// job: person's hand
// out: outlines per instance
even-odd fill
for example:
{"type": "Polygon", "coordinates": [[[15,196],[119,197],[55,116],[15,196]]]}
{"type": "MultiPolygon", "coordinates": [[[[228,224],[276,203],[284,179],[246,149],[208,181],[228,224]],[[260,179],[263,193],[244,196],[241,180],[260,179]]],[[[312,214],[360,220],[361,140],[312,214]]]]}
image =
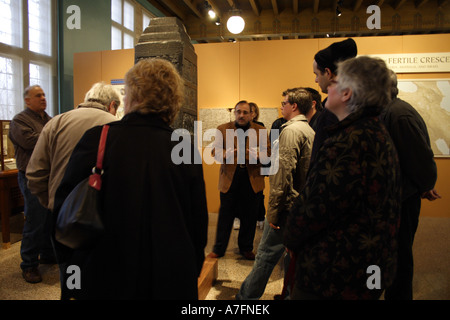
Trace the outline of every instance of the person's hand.
{"type": "Polygon", "coordinates": [[[227,149],[226,148],[225,155],[226,163],[230,163],[230,161],[228,160],[234,159],[234,155],[235,155],[236,148],[232,147],[231,147],[227,149]]]}
{"type": "Polygon", "coordinates": [[[249,157],[250,164],[254,162],[252,161],[253,159],[255,163],[256,162],[258,158],[258,152],[256,147],[252,147],[248,149],[249,157]]]}
{"type": "Polygon", "coordinates": [[[421,197],[424,198],[428,199],[430,201],[434,201],[434,200],[442,198],[440,194],[434,189],[428,191],[423,193],[421,197]]]}

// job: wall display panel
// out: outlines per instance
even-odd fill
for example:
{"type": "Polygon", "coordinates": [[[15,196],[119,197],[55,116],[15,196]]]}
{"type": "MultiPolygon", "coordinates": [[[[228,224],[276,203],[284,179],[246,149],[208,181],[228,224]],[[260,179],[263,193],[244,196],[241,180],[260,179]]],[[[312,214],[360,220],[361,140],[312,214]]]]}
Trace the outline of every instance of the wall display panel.
{"type": "Polygon", "coordinates": [[[398,97],[408,102],[417,110],[424,120],[427,126],[433,152],[435,156],[450,157],[449,146],[450,148],[450,79],[425,79],[405,80],[398,79],[398,86],[399,92],[398,97]]]}
{"type": "MultiPolygon", "coordinates": [[[[202,131],[197,133],[198,135],[201,134],[202,140],[202,146],[206,147],[212,142],[209,138],[205,136],[205,132],[210,129],[215,129],[221,124],[235,120],[233,109],[231,108],[211,108],[199,109],[199,119],[201,122],[201,127],[197,126],[197,128],[202,131]]],[[[269,131],[272,125],[272,124],[278,117],[278,108],[259,108],[260,113],[258,121],[263,123],[269,131]]]]}

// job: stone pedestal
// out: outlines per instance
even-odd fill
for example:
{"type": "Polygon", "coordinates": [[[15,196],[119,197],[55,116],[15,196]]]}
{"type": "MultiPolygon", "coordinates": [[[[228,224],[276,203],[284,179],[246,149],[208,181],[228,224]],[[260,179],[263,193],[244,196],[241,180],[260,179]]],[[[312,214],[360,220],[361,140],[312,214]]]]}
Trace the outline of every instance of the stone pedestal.
{"type": "Polygon", "coordinates": [[[172,126],[174,129],[181,128],[187,129],[193,136],[194,132],[194,123],[197,119],[197,57],[192,44],[184,26],[178,18],[172,17],[163,17],[161,18],[152,18],[149,25],[144,31],[139,40],[135,48],[135,62],[148,58],[160,58],[168,60],[173,63],[185,82],[185,99],[181,109],[172,126]]]}

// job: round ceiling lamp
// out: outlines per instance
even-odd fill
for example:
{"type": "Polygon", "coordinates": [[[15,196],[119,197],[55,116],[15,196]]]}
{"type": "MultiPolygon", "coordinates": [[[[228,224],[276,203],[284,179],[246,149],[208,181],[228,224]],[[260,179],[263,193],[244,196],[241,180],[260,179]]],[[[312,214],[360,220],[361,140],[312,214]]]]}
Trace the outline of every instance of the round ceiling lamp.
{"type": "Polygon", "coordinates": [[[243,18],[241,16],[237,15],[234,15],[230,17],[227,22],[227,28],[229,31],[230,32],[234,34],[238,34],[242,32],[245,26],[245,22],[243,18]]]}

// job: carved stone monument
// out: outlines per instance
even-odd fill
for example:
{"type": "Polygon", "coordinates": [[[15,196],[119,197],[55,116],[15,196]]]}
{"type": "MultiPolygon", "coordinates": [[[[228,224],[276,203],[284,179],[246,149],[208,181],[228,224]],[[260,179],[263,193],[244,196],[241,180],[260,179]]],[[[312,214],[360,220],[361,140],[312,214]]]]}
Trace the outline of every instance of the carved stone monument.
{"type": "Polygon", "coordinates": [[[172,17],[161,17],[159,18],[152,18],[149,25],[144,31],[139,40],[135,48],[135,63],[142,59],[151,58],[161,58],[172,62],[185,82],[185,99],[180,111],[172,126],[174,129],[181,128],[187,129],[193,136],[194,132],[194,123],[197,119],[197,57],[193,46],[184,26],[178,18],[172,17]]]}

